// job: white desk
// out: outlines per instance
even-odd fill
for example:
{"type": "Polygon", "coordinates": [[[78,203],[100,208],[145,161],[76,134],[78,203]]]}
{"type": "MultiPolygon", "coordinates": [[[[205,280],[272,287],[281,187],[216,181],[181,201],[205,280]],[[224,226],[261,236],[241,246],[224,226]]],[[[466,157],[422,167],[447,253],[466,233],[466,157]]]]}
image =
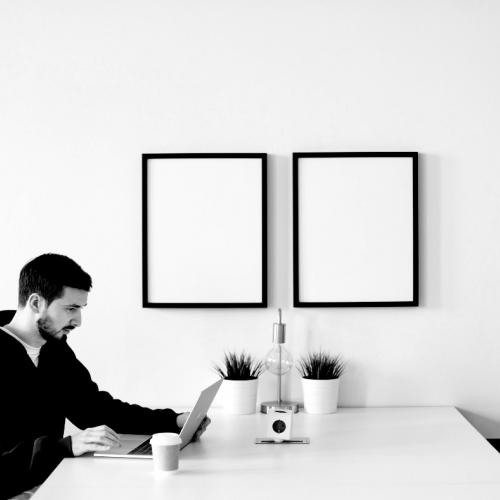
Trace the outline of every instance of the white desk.
{"type": "Polygon", "coordinates": [[[264,436],[265,415],[260,414],[245,416],[228,416],[217,410],[209,412],[213,422],[199,442],[191,444],[181,452],[180,470],[172,475],[154,474],[150,460],[103,459],[88,457],[65,459],[34,496],[34,500],[165,499],[223,499],[250,500],[277,498],[286,493],[286,498],[299,499],[323,496],[335,499],[456,499],[479,500],[500,498],[500,456],[461,415],[457,410],[451,407],[431,407],[427,408],[341,408],[337,414],[316,416],[302,413],[295,415],[294,435],[311,437],[310,445],[254,445],[254,437],[264,436]]]}

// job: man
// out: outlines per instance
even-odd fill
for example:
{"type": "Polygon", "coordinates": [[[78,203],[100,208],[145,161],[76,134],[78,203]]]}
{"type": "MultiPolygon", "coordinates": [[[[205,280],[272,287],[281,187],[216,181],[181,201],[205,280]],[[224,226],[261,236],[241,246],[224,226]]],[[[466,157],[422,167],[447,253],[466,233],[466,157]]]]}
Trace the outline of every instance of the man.
{"type": "MultiPolygon", "coordinates": [[[[68,257],[55,254],[44,254],[27,263],[20,272],[18,311],[1,313],[0,320],[0,499],[7,498],[41,484],[64,457],[71,457],[106,449],[119,443],[118,433],[152,434],[158,432],[179,432],[190,413],[179,414],[170,409],[156,410],[129,404],[113,398],[109,393],[100,390],[92,380],[88,371],[78,360],[66,341],[67,335],[82,323],[82,310],[87,304],[87,297],[92,285],[91,277],[76,263],[68,257]],[[83,431],[63,438],[65,418],[83,431]]],[[[207,418],[194,437],[199,437],[209,423],[207,418]]]]}

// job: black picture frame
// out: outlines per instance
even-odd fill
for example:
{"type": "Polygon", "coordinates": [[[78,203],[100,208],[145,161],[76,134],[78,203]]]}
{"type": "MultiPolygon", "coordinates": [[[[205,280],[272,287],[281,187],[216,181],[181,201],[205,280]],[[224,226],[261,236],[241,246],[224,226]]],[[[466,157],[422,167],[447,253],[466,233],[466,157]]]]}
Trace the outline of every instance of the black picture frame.
{"type": "Polygon", "coordinates": [[[418,173],[418,152],[306,152],[293,154],[293,307],[386,307],[419,306],[418,173]],[[365,231],[370,234],[390,235],[387,239],[381,236],[372,238],[373,246],[356,253],[349,246],[349,233],[356,234],[355,241],[363,241],[365,231]],[[374,229],[367,222],[376,224],[380,224],[380,228],[374,229]],[[338,216],[344,207],[340,206],[346,200],[345,212],[338,216]],[[389,216],[378,218],[378,212],[389,216]],[[363,172],[367,173],[367,179],[363,179],[363,172]],[[402,208],[403,216],[396,212],[402,208]],[[361,269],[369,269],[364,275],[361,269]],[[385,277],[384,270],[390,270],[385,277]]]}
{"type": "Polygon", "coordinates": [[[144,153],[142,157],[142,301],[144,308],[267,308],[267,153],[144,153]]]}

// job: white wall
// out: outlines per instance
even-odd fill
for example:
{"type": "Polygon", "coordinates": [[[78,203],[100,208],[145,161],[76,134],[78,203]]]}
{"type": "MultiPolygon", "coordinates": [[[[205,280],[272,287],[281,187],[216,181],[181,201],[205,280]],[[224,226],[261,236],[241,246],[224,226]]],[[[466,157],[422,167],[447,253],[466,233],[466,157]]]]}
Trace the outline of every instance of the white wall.
{"type": "MultiPolygon", "coordinates": [[[[500,347],[499,282],[500,155],[497,145],[500,134],[499,3],[494,1],[304,0],[124,1],[0,0],[0,224],[2,237],[0,305],[15,307],[18,270],[27,260],[47,250],[70,255],[92,274],[95,282],[82,328],[74,333],[70,343],[101,385],[122,398],[152,405],[189,405],[200,387],[213,375],[209,366],[227,349],[242,348],[261,356],[268,350],[277,306],[283,306],[291,351],[296,355],[318,345],[345,354],[350,364],[341,389],[342,405],[457,405],[486,437],[500,437],[500,347]],[[419,151],[421,155],[421,307],[415,308],[335,309],[293,309],[291,293],[291,152],[296,151],[346,151],[419,151]],[[144,152],[267,152],[269,156],[269,230],[270,308],[261,310],[145,310],[141,308],[141,215],[140,155],[144,152]]],[[[291,397],[301,397],[296,372],[286,390],[291,397]]],[[[271,375],[264,376],[260,397],[271,397],[271,375]]]]}

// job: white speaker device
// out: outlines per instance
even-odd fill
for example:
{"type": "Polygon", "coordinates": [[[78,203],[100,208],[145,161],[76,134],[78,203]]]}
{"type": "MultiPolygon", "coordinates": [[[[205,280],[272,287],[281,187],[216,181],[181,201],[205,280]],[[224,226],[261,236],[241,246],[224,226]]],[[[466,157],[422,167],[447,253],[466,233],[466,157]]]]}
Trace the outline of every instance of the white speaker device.
{"type": "Polygon", "coordinates": [[[282,443],[293,444],[309,444],[309,438],[291,438],[294,409],[273,408],[268,408],[266,419],[266,438],[256,438],[255,444],[278,444],[282,443]]]}
{"type": "Polygon", "coordinates": [[[267,437],[279,442],[290,440],[291,434],[293,414],[291,410],[271,408],[268,412],[267,426],[267,437]]]}

